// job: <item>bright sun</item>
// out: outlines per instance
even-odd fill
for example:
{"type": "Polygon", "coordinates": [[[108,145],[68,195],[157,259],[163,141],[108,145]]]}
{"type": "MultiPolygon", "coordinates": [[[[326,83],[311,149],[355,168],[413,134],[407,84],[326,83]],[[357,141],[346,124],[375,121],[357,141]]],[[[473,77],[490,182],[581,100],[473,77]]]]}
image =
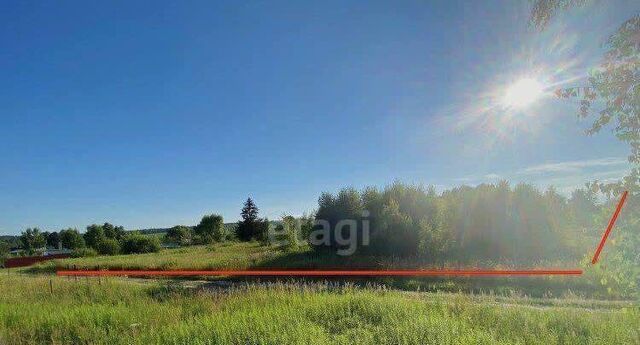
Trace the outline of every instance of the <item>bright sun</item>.
{"type": "Polygon", "coordinates": [[[503,100],[503,106],[510,108],[523,108],[537,100],[543,95],[544,87],[540,82],[532,78],[522,78],[507,88],[503,100]]]}

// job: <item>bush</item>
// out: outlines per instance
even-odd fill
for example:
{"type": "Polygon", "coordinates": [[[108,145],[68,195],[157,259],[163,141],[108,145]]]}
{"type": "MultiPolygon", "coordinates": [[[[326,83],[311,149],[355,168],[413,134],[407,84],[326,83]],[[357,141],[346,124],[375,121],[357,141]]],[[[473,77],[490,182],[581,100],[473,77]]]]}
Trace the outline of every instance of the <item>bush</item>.
{"type": "Polygon", "coordinates": [[[86,257],[91,257],[96,256],[98,255],[97,251],[91,248],[84,247],[82,248],[78,248],[72,251],[71,256],[71,257],[75,258],[86,257]]]}
{"type": "Polygon", "coordinates": [[[164,240],[167,243],[175,243],[183,246],[191,244],[192,238],[192,233],[191,228],[186,226],[178,225],[169,229],[165,235],[164,240]]]}
{"type": "Polygon", "coordinates": [[[289,250],[293,250],[297,248],[299,244],[298,241],[298,235],[300,231],[299,227],[300,224],[296,218],[290,215],[285,215],[282,219],[282,224],[279,224],[276,228],[275,235],[276,233],[275,239],[277,242],[282,244],[284,249],[289,250]]]}
{"type": "Polygon", "coordinates": [[[160,248],[160,242],[158,238],[154,236],[146,236],[139,234],[134,233],[124,238],[122,244],[122,252],[126,254],[159,252],[160,248]]]}
{"type": "Polygon", "coordinates": [[[114,239],[105,238],[102,241],[97,244],[98,248],[98,253],[102,254],[103,255],[115,255],[119,253],[120,251],[120,245],[118,241],[114,239]]]}

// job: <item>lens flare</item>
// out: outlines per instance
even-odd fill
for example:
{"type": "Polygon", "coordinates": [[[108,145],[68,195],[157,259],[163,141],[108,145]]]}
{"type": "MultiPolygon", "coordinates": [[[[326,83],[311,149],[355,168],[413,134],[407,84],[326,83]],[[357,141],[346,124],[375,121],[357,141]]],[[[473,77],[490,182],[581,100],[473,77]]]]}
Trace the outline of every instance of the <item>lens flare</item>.
{"type": "Polygon", "coordinates": [[[544,87],[542,83],[533,78],[522,78],[517,81],[507,88],[503,100],[503,105],[508,108],[523,108],[531,104],[537,100],[543,95],[544,87]]]}

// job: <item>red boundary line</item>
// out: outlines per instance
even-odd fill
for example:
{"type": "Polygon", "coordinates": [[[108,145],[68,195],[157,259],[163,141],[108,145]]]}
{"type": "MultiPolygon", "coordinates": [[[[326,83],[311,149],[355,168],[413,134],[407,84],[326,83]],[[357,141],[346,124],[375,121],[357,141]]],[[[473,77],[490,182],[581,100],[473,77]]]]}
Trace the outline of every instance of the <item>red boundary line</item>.
{"type": "Polygon", "coordinates": [[[538,276],[561,275],[580,275],[584,272],[578,269],[570,270],[539,269],[525,270],[488,270],[480,269],[450,270],[444,269],[442,270],[199,270],[130,270],[110,271],[98,270],[88,271],[76,270],[58,271],[56,275],[63,276],[162,276],[173,277],[196,276],[295,276],[322,277],[345,276],[366,276],[370,277],[379,276],[413,276],[417,277],[436,276],[538,276]]]}
{"type": "Polygon", "coordinates": [[[628,195],[628,191],[624,191],[615,211],[611,219],[610,220],[605,232],[603,235],[601,240],[592,259],[591,263],[596,264],[599,259],[599,257],[607,239],[614,226],[628,195]]]}

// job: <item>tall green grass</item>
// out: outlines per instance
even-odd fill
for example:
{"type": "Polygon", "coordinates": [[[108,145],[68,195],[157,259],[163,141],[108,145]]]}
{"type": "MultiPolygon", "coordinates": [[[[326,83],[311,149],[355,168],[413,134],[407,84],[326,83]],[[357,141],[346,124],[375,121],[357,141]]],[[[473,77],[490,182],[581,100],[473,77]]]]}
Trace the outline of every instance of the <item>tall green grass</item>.
{"type": "MultiPolygon", "coordinates": [[[[434,268],[427,264],[411,258],[402,259],[359,256],[339,256],[332,253],[316,252],[304,247],[291,251],[282,250],[272,246],[263,246],[258,243],[229,242],[207,246],[196,246],[174,249],[166,249],[156,253],[92,257],[71,259],[54,260],[21,270],[33,273],[50,273],[60,269],[128,269],[132,270],[145,269],[169,270],[174,269],[193,269],[200,270],[223,269],[278,268],[369,268],[373,269],[422,268],[434,268]]],[[[461,291],[477,293],[485,293],[489,292],[505,294],[519,293],[531,296],[560,296],[577,294],[582,296],[611,299],[630,298],[629,294],[616,287],[612,281],[604,285],[598,270],[588,264],[583,277],[573,277],[497,278],[424,278],[418,279],[406,278],[352,279],[354,283],[375,281],[396,288],[408,290],[449,291],[461,291]]],[[[514,264],[499,266],[495,263],[486,263],[484,267],[497,268],[524,268],[514,264]]],[[[540,267],[574,267],[567,263],[544,264],[540,267]]]]}
{"type": "Polygon", "coordinates": [[[475,297],[459,294],[406,293],[376,288],[334,287],[324,284],[278,284],[267,286],[250,285],[228,289],[192,288],[161,281],[141,281],[112,278],[75,279],[2,273],[0,280],[0,344],[152,344],[157,343],[180,344],[546,344],[640,344],[640,312],[634,307],[602,302],[532,300],[515,298],[475,297]]]}
{"type": "Polygon", "coordinates": [[[57,268],[100,269],[212,269],[228,268],[233,269],[243,269],[263,263],[288,254],[270,247],[262,246],[255,242],[228,242],[220,244],[205,246],[196,246],[162,250],[156,253],[120,255],[53,260],[33,267],[31,272],[54,272],[57,268]]]}

